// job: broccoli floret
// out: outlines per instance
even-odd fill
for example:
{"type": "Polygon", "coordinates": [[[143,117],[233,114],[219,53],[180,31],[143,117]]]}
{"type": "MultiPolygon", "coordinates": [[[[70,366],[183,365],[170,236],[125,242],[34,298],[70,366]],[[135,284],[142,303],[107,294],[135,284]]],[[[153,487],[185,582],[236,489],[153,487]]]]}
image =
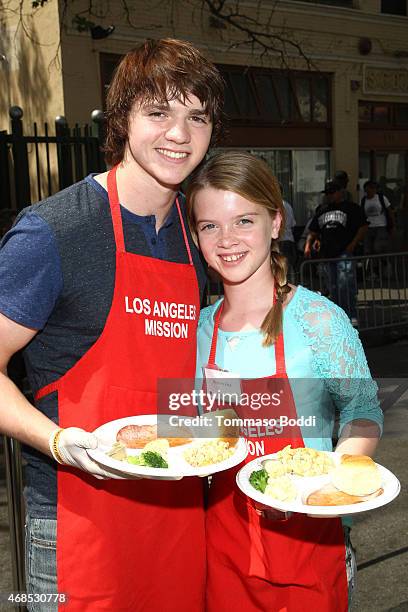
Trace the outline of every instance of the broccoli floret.
{"type": "Polygon", "coordinates": [[[131,464],[156,468],[168,468],[168,464],[164,458],[157,452],[153,451],[146,451],[137,456],[127,456],[127,462],[131,464]]]}
{"type": "Polygon", "coordinates": [[[142,456],[144,461],[144,465],[155,468],[168,468],[168,463],[159,453],[151,451],[142,452],[142,456]]]}
{"type": "Polygon", "coordinates": [[[253,487],[263,493],[264,493],[268,482],[268,474],[265,469],[262,469],[252,472],[249,478],[249,481],[253,487]]]}

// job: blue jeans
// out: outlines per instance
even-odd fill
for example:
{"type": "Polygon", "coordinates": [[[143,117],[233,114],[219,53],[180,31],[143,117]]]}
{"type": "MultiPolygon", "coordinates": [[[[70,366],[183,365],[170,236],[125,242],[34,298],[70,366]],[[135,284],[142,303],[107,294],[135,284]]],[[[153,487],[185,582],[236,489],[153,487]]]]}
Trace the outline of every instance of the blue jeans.
{"type": "Polygon", "coordinates": [[[350,318],[357,318],[357,285],[355,265],[354,261],[347,259],[350,256],[345,253],[340,256],[338,261],[323,263],[323,268],[331,299],[347,313],[350,318]]]}
{"type": "MultiPolygon", "coordinates": [[[[26,523],[26,538],[25,553],[26,575],[26,589],[27,593],[35,595],[48,594],[57,594],[56,551],[56,520],[48,519],[31,518],[27,516],[26,523]]],[[[53,601],[47,602],[38,601],[27,605],[29,612],[57,612],[58,608],[58,604],[53,601]]]]}

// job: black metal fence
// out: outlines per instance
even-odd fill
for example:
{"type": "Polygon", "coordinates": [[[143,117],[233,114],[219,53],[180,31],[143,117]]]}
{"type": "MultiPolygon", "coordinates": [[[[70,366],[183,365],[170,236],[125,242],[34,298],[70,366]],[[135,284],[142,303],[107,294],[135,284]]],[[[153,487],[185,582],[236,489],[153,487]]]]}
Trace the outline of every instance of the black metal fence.
{"type": "Polygon", "coordinates": [[[0,131],[0,209],[9,209],[18,211],[30,204],[73,184],[92,172],[103,172],[106,167],[101,147],[104,139],[104,119],[102,111],[96,110],[91,113],[91,123],[81,127],[77,124],[71,129],[63,116],[56,117],[53,135],[48,124],[43,125],[43,134],[39,134],[39,124],[33,123],[32,135],[25,135],[23,127],[23,111],[19,106],[10,107],[9,113],[11,120],[11,133],[0,131]]]}

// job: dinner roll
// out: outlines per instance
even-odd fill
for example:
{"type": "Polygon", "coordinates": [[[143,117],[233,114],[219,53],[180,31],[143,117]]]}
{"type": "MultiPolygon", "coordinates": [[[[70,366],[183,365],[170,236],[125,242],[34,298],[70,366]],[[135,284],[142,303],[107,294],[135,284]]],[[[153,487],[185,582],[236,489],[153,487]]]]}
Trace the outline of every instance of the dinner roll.
{"type": "Polygon", "coordinates": [[[239,417],[235,410],[231,408],[215,410],[214,412],[209,412],[206,416],[212,418],[211,424],[211,428],[207,427],[206,428],[207,435],[215,438],[219,438],[228,442],[232,445],[238,441],[239,435],[239,425],[238,427],[239,417]]]}
{"type": "Polygon", "coordinates": [[[340,463],[331,473],[331,481],[336,488],[350,495],[364,496],[376,492],[381,486],[381,474],[376,464],[370,457],[362,455],[343,455],[340,463]]]}

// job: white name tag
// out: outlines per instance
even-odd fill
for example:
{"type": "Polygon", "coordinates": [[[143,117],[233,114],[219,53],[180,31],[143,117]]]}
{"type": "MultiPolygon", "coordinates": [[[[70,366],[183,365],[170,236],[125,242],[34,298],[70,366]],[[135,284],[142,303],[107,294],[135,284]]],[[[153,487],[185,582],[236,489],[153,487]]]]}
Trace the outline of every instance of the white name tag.
{"type": "Polygon", "coordinates": [[[207,393],[217,396],[217,402],[228,405],[231,404],[239,404],[241,400],[241,394],[242,392],[240,375],[236,373],[207,367],[203,367],[207,393]]]}

